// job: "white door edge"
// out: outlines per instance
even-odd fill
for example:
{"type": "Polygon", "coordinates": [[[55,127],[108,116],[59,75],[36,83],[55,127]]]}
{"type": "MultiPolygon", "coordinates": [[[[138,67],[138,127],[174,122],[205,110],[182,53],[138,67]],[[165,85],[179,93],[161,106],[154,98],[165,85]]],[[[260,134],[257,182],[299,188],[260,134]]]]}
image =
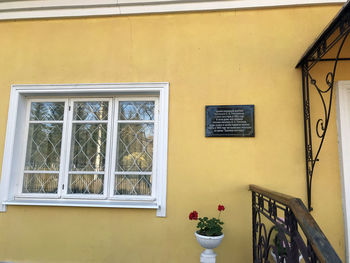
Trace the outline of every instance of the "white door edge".
{"type": "Polygon", "coordinates": [[[345,254],[346,263],[350,263],[350,254],[349,256],[350,248],[350,81],[338,81],[336,84],[336,98],[337,116],[338,138],[339,159],[340,163],[341,184],[342,188],[343,211],[344,221],[345,254]]]}

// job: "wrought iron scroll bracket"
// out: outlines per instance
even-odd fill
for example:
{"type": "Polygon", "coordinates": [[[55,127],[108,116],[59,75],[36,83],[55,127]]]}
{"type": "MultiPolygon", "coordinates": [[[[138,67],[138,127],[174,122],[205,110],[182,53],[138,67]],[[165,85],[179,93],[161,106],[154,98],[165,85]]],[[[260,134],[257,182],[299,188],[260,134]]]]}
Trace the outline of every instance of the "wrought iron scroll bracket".
{"type": "MultiPolygon", "coordinates": [[[[338,39],[340,43],[332,68],[326,75],[324,80],[320,81],[313,77],[311,73],[311,70],[317,62],[322,61],[322,57],[327,53],[329,49],[326,44],[326,40],[320,45],[319,49],[314,52],[311,57],[302,64],[303,101],[304,115],[305,148],[306,166],[307,196],[308,211],[313,211],[311,200],[312,181],[316,164],[319,160],[319,155],[323,145],[327,131],[331,112],[335,78],[338,63],[340,59],[339,56],[349,33],[349,27],[347,24],[347,31],[343,31],[344,33],[338,39]],[[322,105],[323,112],[321,117],[317,119],[315,126],[312,126],[310,108],[310,90],[312,89],[316,90],[322,105]],[[312,143],[312,138],[317,139],[316,142],[312,143]],[[313,149],[316,150],[314,155],[313,149]]],[[[336,44],[332,43],[332,47],[336,44]]]]}

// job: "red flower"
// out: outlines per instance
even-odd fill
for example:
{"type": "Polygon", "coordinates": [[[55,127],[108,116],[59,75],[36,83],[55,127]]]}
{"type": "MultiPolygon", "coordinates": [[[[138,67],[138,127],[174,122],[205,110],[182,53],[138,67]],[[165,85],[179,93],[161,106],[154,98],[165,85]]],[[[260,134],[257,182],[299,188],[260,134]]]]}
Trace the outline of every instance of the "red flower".
{"type": "Polygon", "coordinates": [[[224,211],[225,209],[225,207],[224,206],[219,204],[218,207],[218,211],[224,211]]]}
{"type": "Polygon", "coordinates": [[[192,220],[198,220],[198,212],[196,211],[194,211],[189,214],[189,219],[192,220]]]}

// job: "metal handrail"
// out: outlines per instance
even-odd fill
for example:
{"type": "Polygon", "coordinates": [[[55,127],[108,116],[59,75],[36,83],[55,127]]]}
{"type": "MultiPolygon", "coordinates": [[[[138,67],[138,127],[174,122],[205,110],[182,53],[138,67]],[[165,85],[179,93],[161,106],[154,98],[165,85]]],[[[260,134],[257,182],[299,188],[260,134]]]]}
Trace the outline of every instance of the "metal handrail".
{"type": "Polygon", "coordinates": [[[302,201],[298,198],[277,192],[261,187],[254,185],[249,185],[249,190],[286,206],[291,210],[298,224],[301,228],[310,245],[318,260],[322,263],[335,263],[342,262],[332,246],[316,222],[312,216],[308,211],[302,201]]]}

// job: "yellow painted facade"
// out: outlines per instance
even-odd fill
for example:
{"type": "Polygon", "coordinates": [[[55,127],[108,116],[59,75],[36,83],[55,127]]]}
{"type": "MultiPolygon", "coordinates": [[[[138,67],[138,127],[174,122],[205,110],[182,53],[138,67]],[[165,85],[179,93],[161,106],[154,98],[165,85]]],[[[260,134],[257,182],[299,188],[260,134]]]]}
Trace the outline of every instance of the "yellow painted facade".
{"type": "MultiPolygon", "coordinates": [[[[255,184],[301,198],[306,204],[305,160],[301,73],[295,66],[304,51],[340,9],[340,5],[318,6],[169,14],[64,19],[0,21],[0,161],[3,154],[11,84],[109,83],[130,82],[170,82],[167,205],[167,218],[156,217],[155,210],[132,209],[8,206],[7,212],[0,214],[0,261],[49,263],[148,262],[198,262],[201,249],[194,237],[195,223],[188,220],[188,213],[195,209],[202,215],[215,216],[217,204],[222,203],[227,207],[223,214],[225,239],[217,251],[217,262],[232,262],[243,263],[252,261],[251,196],[247,185],[255,184]],[[255,104],[255,138],[205,138],[205,105],[222,105],[255,104]]],[[[344,234],[337,140],[336,113],[333,107],[332,119],[313,184],[313,215],[339,255],[344,260],[344,234]]],[[[346,80],[346,72],[340,72],[339,79],[346,80]]]]}

